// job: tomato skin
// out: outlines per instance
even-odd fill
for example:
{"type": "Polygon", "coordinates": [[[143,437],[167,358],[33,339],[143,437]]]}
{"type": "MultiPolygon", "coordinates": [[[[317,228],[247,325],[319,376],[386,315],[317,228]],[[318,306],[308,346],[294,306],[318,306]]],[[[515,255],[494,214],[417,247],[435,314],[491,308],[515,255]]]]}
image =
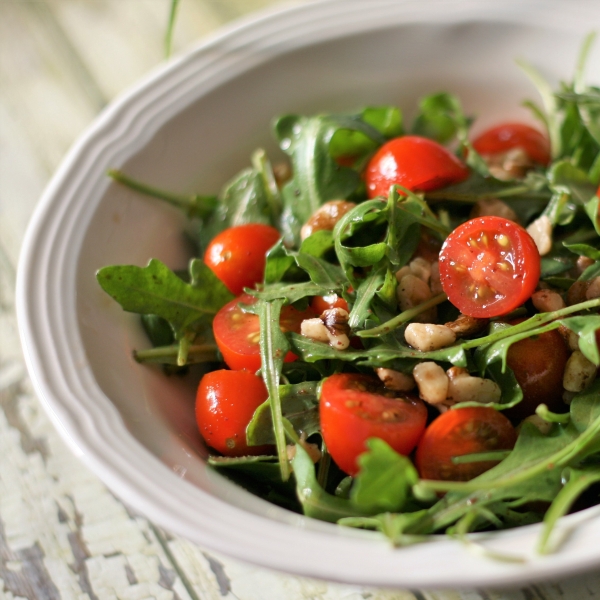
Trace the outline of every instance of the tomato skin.
{"type": "Polygon", "coordinates": [[[445,241],[439,254],[439,268],[442,287],[449,299],[463,314],[474,317],[487,318],[505,314],[523,304],[535,290],[540,276],[540,258],[537,246],[526,230],[512,221],[500,217],[488,216],[470,220],[456,228],[445,241]]]}
{"type": "Polygon", "coordinates": [[[278,241],[281,236],[277,229],[263,224],[246,224],[228,228],[217,235],[209,244],[205,251],[204,262],[226,286],[233,294],[238,295],[242,293],[245,287],[251,288],[263,280],[267,251],[278,241]]]}
{"type": "Polygon", "coordinates": [[[332,293],[325,296],[316,296],[312,298],[310,306],[316,315],[321,315],[326,310],[334,308],[341,308],[347,311],[350,311],[348,305],[345,299],[334,293],[332,293]]]}
{"type": "Polygon", "coordinates": [[[480,134],[472,143],[474,149],[483,156],[488,155],[502,154],[510,150],[517,148],[523,149],[532,161],[543,166],[547,166],[551,160],[549,139],[543,133],[532,127],[522,123],[508,122],[493,127],[480,134]]]}
{"type": "Polygon", "coordinates": [[[197,390],[195,413],[200,432],[207,445],[227,456],[238,456],[268,454],[272,452],[272,446],[248,446],[246,442],[246,429],[257,407],[268,398],[268,392],[262,379],[251,372],[241,371],[218,370],[207,373],[202,379],[197,390]]]}
{"type": "MultiPolygon", "coordinates": [[[[250,371],[256,371],[261,367],[259,337],[260,325],[258,316],[250,313],[245,313],[239,308],[239,304],[253,304],[257,300],[249,294],[243,294],[221,308],[213,320],[213,331],[216,343],[227,366],[234,370],[246,369],[250,371]]],[[[299,311],[291,306],[284,306],[281,312],[280,325],[284,331],[293,331],[299,334],[301,322],[305,319],[315,317],[312,310],[299,311]]],[[[292,362],[298,358],[289,351],[284,358],[284,362],[292,362]]]]}
{"type": "Polygon", "coordinates": [[[467,481],[481,474],[495,465],[498,461],[487,461],[458,464],[452,464],[452,457],[497,450],[508,450],[513,448],[517,437],[516,431],[508,419],[504,415],[492,408],[486,407],[470,407],[449,410],[437,417],[426,429],[417,447],[415,462],[421,478],[430,480],[467,481]]]}
{"type": "Polygon", "coordinates": [[[396,184],[401,185],[412,191],[428,192],[460,182],[467,178],[469,174],[469,170],[459,159],[438,143],[427,138],[409,135],[393,139],[383,144],[370,161],[365,174],[368,197],[388,196],[390,186],[396,184]]]}
{"type": "Polygon", "coordinates": [[[507,364],[513,371],[516,379],[523,391],[523,398],[521,402],[503,413],[514,422],[518,422],[530,415],[534,414],[537,406],[542,403],[546,404],[551,411],[559,413],[569,411],[562,399],[564,370],[570,354],[565,340],[557,330],[552,330],[534,337],[526,338],[512,344],[509,348],[507,354],[507,364]]]}
{"type": "Polygon", "coordinates": [[[427,410],[423,402],[415,396],[387,390],[377,378],[368,375],[344,373],[334,375],[326,379],[322,386],[320,404],[320,415],[322,435],[328,450],[336,464],[347,474],[355,475],[359,469],[357,462],[358,456],[367,450],[365,443],[369,438],[376,437],[385,441],[398,453],[408,455],[416,445],[425,427],[427,416],[427,410]]]}

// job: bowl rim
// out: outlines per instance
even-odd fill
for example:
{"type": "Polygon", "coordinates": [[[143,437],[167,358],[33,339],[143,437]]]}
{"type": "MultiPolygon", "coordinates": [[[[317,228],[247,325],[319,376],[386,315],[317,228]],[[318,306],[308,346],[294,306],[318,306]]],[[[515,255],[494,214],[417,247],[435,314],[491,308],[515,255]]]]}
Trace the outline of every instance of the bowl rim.
{"type": "MultiPolygon", "coordinates": [[[[83,244],[81,222],[91,218],[92,207],[76,200],[95,186],[102,191],[108,184],[96,166],[110,151],[128,157],[134,149],[141,149],[154,132],[198,96],[198,80],[204,80],[208,92],[249,68],[285,52],[323,41],[388,27],[400,23],[458,23],[470,19],[492,19],[579,31],[593,9],[600,18],[600,9],[580,0],[567,6],[559,0],[511,0],[483,3],[476,0],[429,0],[426,7],[418,0],[373,0],[368,5],[362,0],[317,0],[308,3],[270,8],[224,27],[181,56],[159,66],[131,88],[116,98],[94,121],[71,148],[48,185],[32,217],[23,242],[18,269],[16,294],[17,316],[26,364],[38,397],[60,434],[77,456],[120,497],[161,526],[196,543],[247,562],[291,573],[356,584],[401,587],[464,587],[517,584],[547,577],[557,577],[591,568],[600,562],[600,551],[595,555],[572,548],[555,556],[533,558],[526,566],[482,561],[457,542],[448,539],[395,551],[373,536],[294,516],[295,527],[243,510],[214,497],[177,476],[138,442],[127,430],[116,408],[99,388],[86,361],[75,315],[76,261],[69,253],[83,244]],[[441,574],[426,566],[433,560],[445,562],[446,567],[441,574]],[[155,495],[158,480],[172,493],[155,495]],[[378,564],[360,559],[366,547],[378,564]],[[337,18],[335,31],[327,24],[332,17],[337,18]],[[202,511],[193,513],[189,508],[202,504],[202,511]],[[62,284],[69,293],[60,293],[62,284]]],[[[536,536],[538,525],[493,534],[495,540],[536,536]]],[[[565,523],[591,522],[600,512],[600,506],[566,518],[565,523]]]]}

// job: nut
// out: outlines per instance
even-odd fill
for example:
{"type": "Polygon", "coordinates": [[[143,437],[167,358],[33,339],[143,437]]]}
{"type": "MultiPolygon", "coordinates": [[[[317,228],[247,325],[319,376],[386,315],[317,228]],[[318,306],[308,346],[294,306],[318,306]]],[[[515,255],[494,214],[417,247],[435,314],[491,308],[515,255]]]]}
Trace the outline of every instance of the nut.
{"type": "Polygon", "coordinates": [[[407,392],[411,390],[415,387],[416,383],[413,377],[402,372],[386,368],[378,368],[374,370],[387,389],[395,391],[407,392]]]}
{"type": "Polygon", "coordinates": [[[300,333],[304,336],[316,341],[327,342],[329,341],[328,329],[320,318],[312,318],[310,319],[302,320],[300,333]]]}
{"type": "Polygon", "coordinates": [[[435,350],[449,346],[455,342],[456,337],[452,330],[444,325],[439,325],[428,323],[410,323],[406,328],[404,335],[408,344],[422,352],[435,350]]]}
{"type": "Polygon", "coordinates": [[[589,387],[595,378],[597,369],[595,365],[585,357],[581,351],[576,350],[570,356],[565,367],[563,378],[563,387],[570,392],[580,392],[589,387]]]}
{"type": "Polygon", "coordinates": [[[336,224],[342,217],[346,213],[356,206],[356,204],[345,200],[332,200],[325,203],[315,211],[301,229],[301,239],[304,240],[315,232],[321,230],[333,230],[336,224]]]}
{"type": "Polygon", "coordinates": [[[474,218],[486,216],[498,216],[518,223],[518,217],[514,210],[507,204],[500,199],[492,198],[478,200],[475,204],[471,212],[470,217],[474,218]]]}
{"type": "Polygon", "coordinates": [[[445,327],[449,328],[454,333],[457,338],[465,337],[479,333],[485,329],[489,323],[489,319],[483,318],[478,318],[460,314],[458,318],[454,321],[445,323],[445,327]]]}
{"type": "Polygon", "coordinates": [[[544,256],[550,252],[552,245],[552,223],[548,217],[543,215],[534,221],[527,227],[527,231],[533,239],[538,249],[540,256],[544,256]]]}
{"type": "Polygon", "coordinates": [[[589,285],[586,290],[585,296],[587,300],[595,299],[600,297],[600,277],[595,277],[589,281],[589,285]]]}
{"type": "Polygon", "coordinates": [[[429,403],[434,405],[443,403],[446,399],[449,385],[449,379],[442,367],[433,362],[423,362],[416,365],[413,371],[413,376],[417,384],[421,399],[429,403]]]}
{"type": "Polygon", "coordinates": [[[562,297],[558,292],[548,289],[542,289],[535,292],[534,293],[531,298],[533,304],[536,309],[541,312],[550,312],[558,310],[565,307],[566,305],[562,297]]]}
{"type": "Polygon", "coordinates": [[[489,379],[472,376],[467,373],[460,373],[451,377],[448,372],[449,378],[449,385],[447,398],[455,403],[468,402],[477,402],[486,403],[499,402],[501,395],[501,390],[497,383],[489,379]]]}

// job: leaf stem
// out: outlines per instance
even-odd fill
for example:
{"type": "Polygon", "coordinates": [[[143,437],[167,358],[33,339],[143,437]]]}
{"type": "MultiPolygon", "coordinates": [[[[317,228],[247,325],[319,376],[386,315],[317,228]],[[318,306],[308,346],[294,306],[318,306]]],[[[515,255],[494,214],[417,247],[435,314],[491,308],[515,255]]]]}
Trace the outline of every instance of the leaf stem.
{"type": "Polygon", "coordinates": [[[179,0],[171,0],[168,23],[167,28],[165,35],[164,46],[165,58],[169,58],[171,54],[172,50],[172,41],[178,6],[179,4],[179,0]]]}
{"type": "Polygon", "coordinates": [[[410,309],[404,311],[395,317],[380,325],[374,328],[357,332],[358,337],[377,337],[390,332],[426,310],[447,300],[446,293],[441,293],[410,309]]]}
{"type": "MultiPolygon", "coordinates": [[[[176,360],[179,354],[179,345],[176,344],[168,346],[162,346],[144,350],[134,351],[133,356],[136,361],[142,363],[153,363],[176,364],[176,360]]],[[[187,364],[213,361],[217,359],[216,350],[216,345],[212,344],[199,344],[195,345],[190,345],[188,349],[188,357],[187,364]]]]}
{"type": "Polygon", "coordinates": [[[202,218],[208,216],[213,210],[217,204],[217,200],[216,196],[187,195],[180,195],[156,188],[143,183],[128,176],[119,170],[111,169],[107,173],[113,180],[145,195],[165,201],[174,206],[184,211],[190,219],[196,217],[202,218]]]}

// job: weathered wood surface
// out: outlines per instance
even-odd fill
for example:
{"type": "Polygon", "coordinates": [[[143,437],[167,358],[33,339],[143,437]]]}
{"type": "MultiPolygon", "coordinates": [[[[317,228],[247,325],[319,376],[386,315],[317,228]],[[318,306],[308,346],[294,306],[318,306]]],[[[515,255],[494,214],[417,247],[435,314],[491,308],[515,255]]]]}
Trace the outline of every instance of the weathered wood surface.
{"type": "MultiPolygon", "coordinates": [[[[84,468],[65,446],[40,407],[30,387],[21,356],[14,313],[14,279],[20,244],[30,215],[48,179],[73,140],[109,100],[160,61],[169,0],[0,0],[0,599],[123,599],[332,600],[507,600],[600,598],[600,574],[593,573],[564,582],[507,591],[388,591],[351,587],[279,574],[227,559],[166,533],[118,501],[91,472],[84,468]]],[[[174,41],[175,52],[229,20],[275,2],[271,0],[182,0],[174,41]]]]}

